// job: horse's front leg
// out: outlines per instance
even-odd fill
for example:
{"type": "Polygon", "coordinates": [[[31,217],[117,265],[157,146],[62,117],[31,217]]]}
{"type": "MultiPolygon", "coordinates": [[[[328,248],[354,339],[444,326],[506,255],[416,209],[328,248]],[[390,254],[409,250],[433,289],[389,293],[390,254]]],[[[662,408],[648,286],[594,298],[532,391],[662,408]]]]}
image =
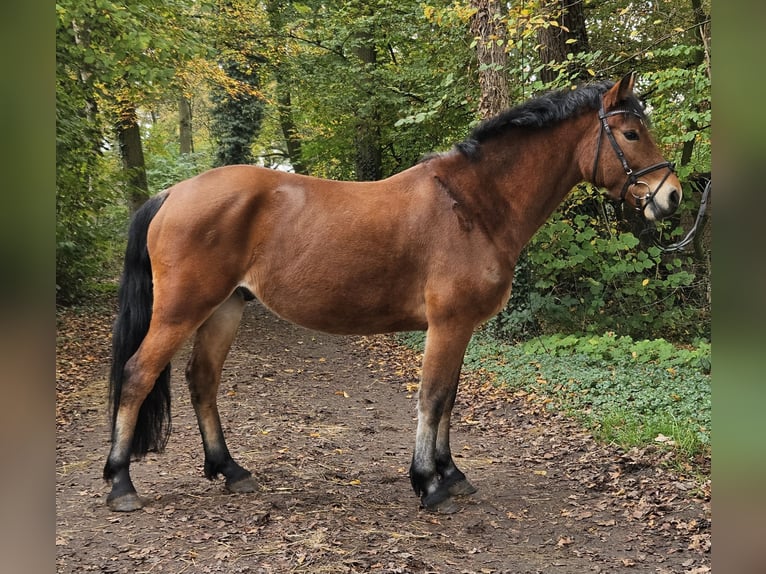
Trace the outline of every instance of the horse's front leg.
{"type": "Polygon", "coordinates": [[[478,491],[467,479],[465,475],[456,465],[451,455],[450,442],[450,431],[451,415],[457,393],[457,385],[456,383],[448,404],[443,413],[439,425],[435,449],[436,471],[451,496],[472,495],[478,491]]]}
{"type": "Polygon", "coordinates": [[[472,329],[437,328],[433,326],[428,330],[418,401],[418,422],[415,448],[410,469],[410,480],[415,491],[421,498],[421,504],[427,509],[453,513],[456,509],[449,499],[452,494],[466,494],[466,488],[459,486],[467,480],[452,461],[449,444],[449,428],[451,411],[454,404],[464,352],[472,334],[472,329]]]}

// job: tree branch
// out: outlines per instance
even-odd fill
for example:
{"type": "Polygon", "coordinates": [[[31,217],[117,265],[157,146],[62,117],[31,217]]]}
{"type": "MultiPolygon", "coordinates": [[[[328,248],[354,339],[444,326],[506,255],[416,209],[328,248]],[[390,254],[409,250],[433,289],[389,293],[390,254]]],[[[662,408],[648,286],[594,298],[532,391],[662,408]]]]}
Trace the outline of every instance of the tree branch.
{"type": "MultiPolygon", "coordinates": [[[[674,34],[669,34],[653,42],[627,57],[601,70],[602,73],[612,69],[618,67],[642,54],[648,50],[662,43],[671,38],[675,34],[680,32],[674,31],[674,34]]],[[[703,21],[695,23],[683,29],[680,33],[686,32],[692,29],[706,24],[710,22],[710,18],[703,21]]]]}

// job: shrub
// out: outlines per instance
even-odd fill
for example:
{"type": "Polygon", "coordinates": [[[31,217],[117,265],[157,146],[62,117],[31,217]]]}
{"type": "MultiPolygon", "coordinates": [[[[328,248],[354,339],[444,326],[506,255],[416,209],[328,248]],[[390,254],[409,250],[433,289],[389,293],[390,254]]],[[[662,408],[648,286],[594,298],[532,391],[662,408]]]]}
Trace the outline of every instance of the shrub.
{"type": "MultiPolygon", "coordinates": [[[[531,312],[544,332],[597,332],[614,331],[637,338],[664,337],[686,342],[702,337],[709,337],[710,326],[707,306],[698,304],[701,296],[696,269],[690,256],[683,254],[664,255],[657,246],[642,247],[639,240],[633,233],[621,231],[618,221],[591,186],[579,187],[532,239],[528,248],[529,268],[532,281],[530,300],[531,312]]],[[[504,311],[495,322],[512,326],[519,321],[504,311]]]]}

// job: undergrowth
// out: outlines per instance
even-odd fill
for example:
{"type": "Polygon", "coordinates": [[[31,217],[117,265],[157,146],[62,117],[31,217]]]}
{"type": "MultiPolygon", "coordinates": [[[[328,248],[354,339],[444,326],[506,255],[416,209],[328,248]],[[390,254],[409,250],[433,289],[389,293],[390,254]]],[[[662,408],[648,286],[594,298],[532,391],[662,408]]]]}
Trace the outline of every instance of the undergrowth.
{"type": "MultiPolygon", "coordinates": [[[[464,369],[483,369],[494,376],[497,383],[539,397],[549,409],[559,409],[578,419],[600,440],[614,443],[624,448],[653,444],[673,449],[684,459],[709,454],[711,434],[711,347],[706,341],[681,348],[663,339],[635,341],[629,337],[609,333],[602,335],[547,335],[514,345],[500,342],[483,331],[473,337],[465,356],[464,369]]],[[[401,337],[406,344],[422,349],[424,341],[423,333],[407,333],[401,337]]]]}

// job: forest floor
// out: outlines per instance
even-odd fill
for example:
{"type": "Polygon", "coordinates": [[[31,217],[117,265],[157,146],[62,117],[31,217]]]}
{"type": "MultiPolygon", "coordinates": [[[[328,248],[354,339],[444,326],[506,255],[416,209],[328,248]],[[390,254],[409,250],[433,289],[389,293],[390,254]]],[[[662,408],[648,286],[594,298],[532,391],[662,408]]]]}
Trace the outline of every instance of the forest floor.
{"type": "Polygon", "coordinates": [[[224,370],[218,402],[231,454],[254,474],[261,491],[246,495],[227,494],[221,482],[204,479],[202,446],[182,374],[189,350],[188,344],[173,362],[173,432],[166,451],[131,465],[133,481],[146,503],[142,510],[126,514],[109,512],[104,501],[109,489],[100,476],[110,444],[106,400],[112,308],[60,310],[57,319],[56,572],[149,573],[465,573],[556,574],[613,573],[698,574],[710,572],[711,525],[709,467],[685,476],[666,463],[670,454],[656,447],[626,451],[597,442],[573,420],[546,408],[543,401],[496,387],[481,370],[463,375],[453,418],[452,446],[457,464],[479,490],[474,496],[458,500],[459,512],[447,516],[421,510],[407,475],[414,438],[420,354],[398,344],[392,336],[338,337],[307,331],[276,318],[256,303],[250,304],[224,370]]]}

